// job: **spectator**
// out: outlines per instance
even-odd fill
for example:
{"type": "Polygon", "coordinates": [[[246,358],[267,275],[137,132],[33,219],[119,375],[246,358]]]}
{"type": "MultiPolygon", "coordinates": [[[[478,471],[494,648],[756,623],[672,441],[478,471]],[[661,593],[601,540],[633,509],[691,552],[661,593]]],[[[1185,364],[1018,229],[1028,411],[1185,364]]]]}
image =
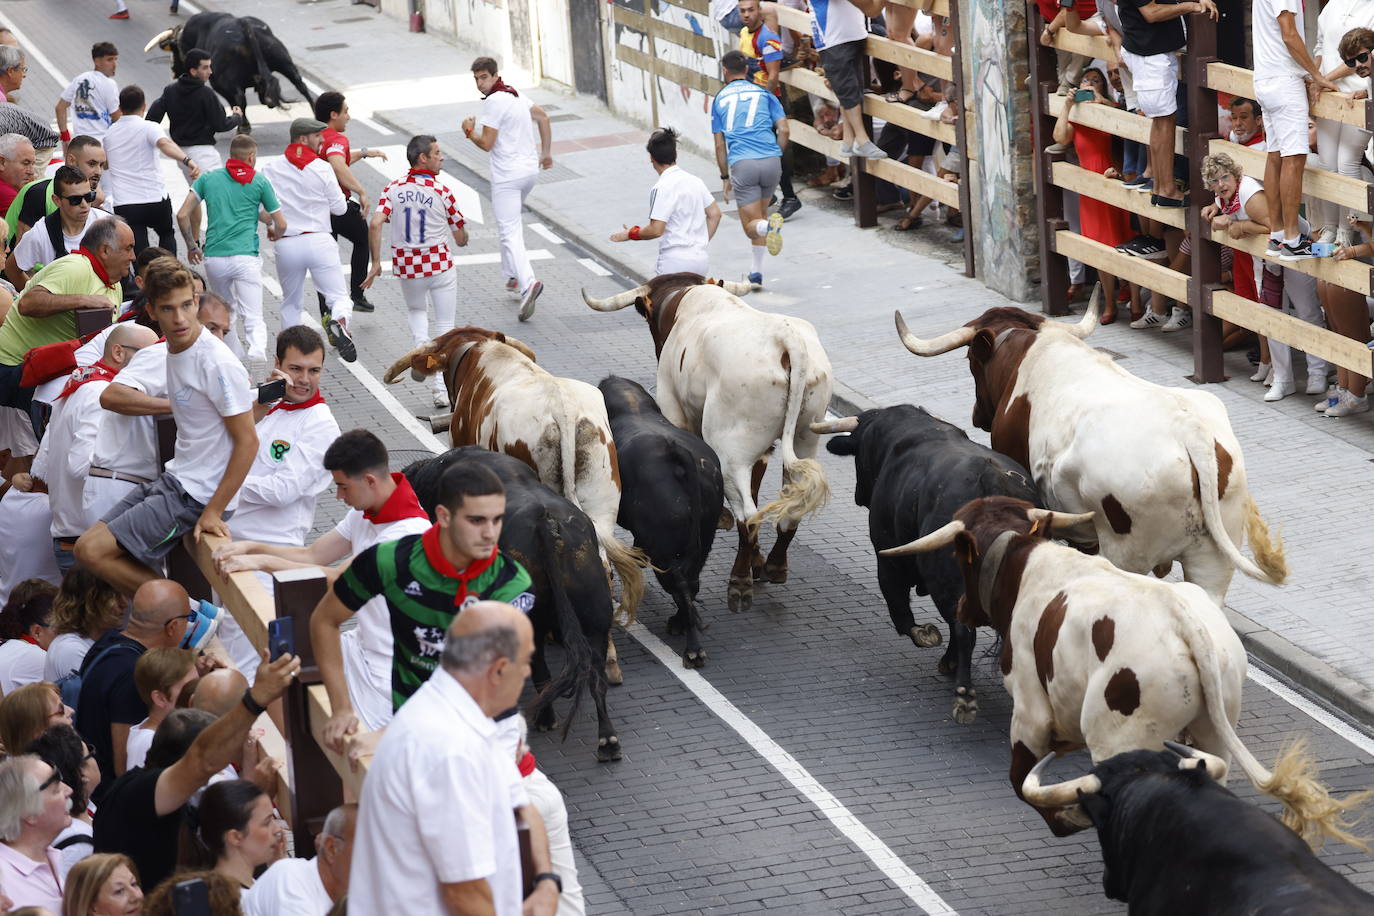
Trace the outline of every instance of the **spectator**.
{"type": "Polygon", "coordinates": [[[348,891],[351,862],[358,808],[357,804],[343,804],[330,811],[316,840],[316,855],[314,860],[290,857],[280,859],[271,865],[242,897],[243,916],[321,916],[344,898],[348,891]]]}
{"type": "Polygon", "coordinates": [[[814,18],[813,39],[828,82],[839,102],[842,112],[843,138],[840,156],[847,158],[854,156],[877,159],[886,158],[886,154],[869,138],[862,119],[861,106],[864,86],[860,75],[867,35],[867,16],[877,15],[883,5],[881,0],[859,0],[860,6],[849,0],[812,0],[811,6],[814,18]]]}
{"type": "Polygon", "coordinates": [[[163,646],[150,649],[137,659],[133,674],[138,694],[148,711],[148,717],[129,730],[126,745],[125,769],[132,769],[143,765],[156,730],[174,708],[185,705],[178,702],[182,693],[198,676],[195,654],[186,649],[163,646]]]}
{"type": "Polygon", "coordinates": [[[239,888],[234,882],[213,871],[182,872],[161,882],[146,896],[142,916],[182,916],[178,911],[175,890],[178,883],[199,880],[207,886],[209,907],[207,916],[241,916],[239,888]]]}
{"type": "MultiPolygon", "coordinates": [[[[351,165],[364,159],[375,157],[387,161],[385,151],[365,148],[355,153],[347,136],[344,132],[351,119],[346,99],[337,91],[326,91],[316,98],[314,108],[315,119],[328,125],[322,132],[321,155],[331,167],[347,200],[347,206],[344,215],[331,215],[331,231],[335,239],[342,235],[351,245],[350,278],[350,296],[355,312],[372,313],[376,308],[366,299],[362,283],[369,273],[370,253],[368,219],[371,208],[370,197],[352,171],[351,165]]],[[[319,306],[323,315],[326,304],[321,294],[319,306]]]]}
{"type": "Polygon", "coordinates": [[[11,251],[5,263],[6,275],[21,293],[35,271],[57,258],[75,252],[80,246],[84,234],[96,221],[110,215],[92,206],[98,195],[82,172],[74,167],[63,165],[57,171],[50,185],[56,210],[45,217],[33,232],[27,232],[11,251]]]}
{"type": "Polygon", "coordinates": [[[1231,128],[1227,139],[1244,146],[1255,146],[1262,147],[1266,142],[1262,109],[1259,103],[1251,99],[1237,96],[1232,98],[1229,107],[1231,122],[1231,128]]]}
{"type": "Polygon", "coordinates": [[[67,876],[75,864],[93,853],[92,814],[88,804],[90,795],[100,783],[99,770],[88,745],[70,725],[60,724],[49,727],[23,751],[38,757],[55,768],[61,779],[71,791],[69,806],[72,821],[55,839],[51,846],[60,853],[60,875],[63,884],[67,885],[67,876]]]}
{"type": "MultiPolygon", "coordinates": [[[[1318,19],[1318,38],[1313,52],[1317,67],[1346,94],[1357,100],[1369,98],[1370,55],[1374,47],[1374,5],[1358,0],[1332,0],[1322,10],[1318,19]]],[[[1320,167],[1363,181],[1364,152],[1372,136],[1370,131],[1338,121],[1316,118],[1318,162],[1320,167]]],[[[1343,247],[1350,245],[1351,233],[1345,219],[1352,211],[1332,201],[1314,198],[1312,220],[1321,242],[1337,242],[1343,247]]]]}
{"type": "Polygon", "coordinates": [[[156,233],[158,245],[176,254],[176,247],[172,208],[158,164],[159,154],[180,163],[190,171],[192,182],[201,174],[187,152],[165,135],[159,125],[144,118],[147,107],[144,91],[134,84],[120,91],[120,116],[102,138],[109,162],[107,184],[115,202],[115,213],[127,220],[134,231],[137,251],[147,247],[149,229],[156,233]]]}
{"type": "MultiPolygon", "coordinates": [[[[37,175],[35,165],[36,155],[33,143],[27,138],[17,133],[7,133],[0,136],[0,212],[8,211],[19,191],[25,184],[34,180],[37,175]]],[[[0,65],[3,65],[3,57],[7,49],[0,47],[0,65]]]]}
{"type": "Polygon", "coordinates": [[[677,166],[677,133],[671,128],[661,128],[653,133],[646,145],[651,165],[659,177],[650,194],[649,224],[646,228],[637,225],[612,234],[609,240],[616,242],[660,239],[655,272],[659,274],[679,272],[708,273],[707,247],[721,219],[721,211],[703,182],[677,166]]]}
{"type": "MultiPolygon", "coordinates": [[[[897,42],[915,48],[916,44],[913,34],[918,12],[914,7],[898,3],[884,3],[883,16],[887,37],[897,42]]],[[[899,66],[900,84],[897,90],[887,94],[886,101],[907,103],[916,95],[917,85],[917,75],[915,69],[899,66]]]]}
{"type": "Polygon", "coordinates": [[[46,590],[22,602],[9,601],[0,612],[0,694],[8,695],[22,685],[36,683],[42,680],[46,651],[53,638],[52,619],[52,606],[55,590],[46,590]]]}
{"type": "MultiPolygon", "coordinates": [[[[740,0],[738,10],[743,24],[738,48],[748,59],[751,80],[765,88],[782,103],[784,102],[780,77],[785,52],[775,23],[766,23],[762,0],[740,0]]],[[[779,187],[781,194],[778,211],[784,219],[791,218],[803,205],[796,196],[792,181],[792,156],[788,149],[783,149],[779,187]]],[[[889,3],[889,9],[895,8],[889,3]]]]}
{"type": "Polygon", "coordinates": [[[74,567],[65,576],[53,602],[52,613],[54,637],[48,648],[45,660],[44,679],[56,683],[79,670],[91,646],[106,632],[119,626],[122,616],[124,601],[114,589],[101,579],[82,567],[74,567]]]}
{"type": "Polygon", "coordinates": [[[239,106],[232,106],[231,114],[226,116],[218,95],[208,84],[212,71],[211,55],[204,50],[193,47],[185,52],[184,70],[175,81],[165,87],[160,97],[147,109],[147,121],[157,124],[167,117],[169,125],[168,133],[173,143],[180,147],[198,168],[191,169],[191,163],[181,163],[188,173],[188,181],[195,181],[200,174],[215,171],[223,164],[215,145],[215,134],[228,131],[242,124],[243,112],[239,106]]]}
{"type": "Polygon", "coordinates": [[[84,859],[68,872],[61,916],[127,916],[144,912],[142,906],[144,897],[133,862],[126,856],[115,854],[94,854],[84,859]]]}
{"type": "Polygon", "coordinates": [[[18,92],[27,74],[26,54],[16,45],[0,45],[0,102],[11,102],[15,100],[11,96],[18,92]]]}
{"type": "Polygon", "coordinates": [[[0,699],[0,744],[10,753],[21,751],[53,725],[72,725],[72,710],[63,703],[55,684],[41,681],[20,687],[0,699]]]}
{"type": "Polygon", "coordinates": [[[1255,96],[1265,110],[1268,151],[1264,180],[1271,215],[1267,255],[1289,261],[1312,258],[1311,239],[1303,236],[1299,227],[1303,174],[1311,146],[1308,133],[1309,99],[1304,80],[1309,78],[1314,92],[1340,90],[1321,71],[1305,45],[1303,0],[1253,0],[1252,27],[1255,96]]]}
{"type": "Polygon", "coordinates": [[[218,720],[199,710],[175,710],[158,729],[144,767],[127,772],[110,787],[95,819],[95,848],[101,852],[124,852],[134,860],[145,883],[161,882],[174,869],[178,837],[185,803],[240,752],[253,723],[271,702],[282,696],[301,666],[295,656],[285,654],[273,662],[262,661],[252,687],[243,693],[240,703],[218,720]]]}
{"type": "Polygon", "coordinates": [[[100,140],[111,124],[120,117],[118,86],[113,78],[117,70],[118,54],[116,45],[102,40],[92,46],[91,55],[93,68],[78,75],[69,83],[55,107],[56,120],[64,146],[73,138],[68,128],[68,112],[74,112],[76,133],[100,140]]]}
{"type": "Polygon", "coordinates": [[[72,790],[63,782],[57,769],[36,756],[25,754],[0,762],[0,882],[15,906],[42,906],[55,911],[62,909],[62,883],[59,856],[50,844],[70,824],[69,799],[72,790]]]}
{"type": "MultiPolygon", "coordinates": [[[[5,216],[6,225],[12,244],[17,244],[31,227],[38,225],[45,216],[55,212],[57,206],[52,194],[52,178],[40,177],[21,188],[15,202],[5,216]]],[[[113,213],[111,200],[100,183],[108,164],[104,148],[100,141],[86,135],[77,135],[67,144],[63,164],[76,168],[90,181],[92,189],[98,191],[94,206],[107,213],[113,213]]]]}
{"type": "MultiPolygon", "coordinates": [[[[1036,5],[1045,23],[1040,38],[1041,45],[1052,47],[1057,33],[1066,27],[1073,31],[1070,12],[1076,22],[1092,22],[1098,15],[1097,0],[1037,0],[1036,5]]],[[[1091,61],[1087,55],[1056,49],[1058,81],[1058,95],[1069,96],[1080,85],[1084,73],[1091,61]]]]}
{"type": "MultiPolygon", "coordinates": [[[[1368,302],[1363,294],[1332,283],[1320,282],[1319,293],[1331,330],[1367,345],[1371,340],[1368,302]]],[[[1336,418],[1367,412],[1369,408],[1367,389],[1370,379],[1338,366],[1336,387],[1327,393],[1327,397],[1313,405],[1319,412],[1328,417],[1336,418]]],[[[1335,256],[1338,260],[1357,259],[1367,263],[1374,257],[1374,246],[1366,240],[1338,250],[1335,256]]]]}
{"type": "Polygon", "coordinates": [[[490,717],[514,706],[528,674],[533,645],[532,629],[524,613],[506,604],[478,601],[454,619],[443,642],[441,665],[398,713],[381,740],[363,786],[348,909],[359,913],[462,912],[484,906],[499,916],[521,914],[521,863],[512,808],[516,806],[530,829],[534,892],[525,902],[525,913],[553,914],[561,888],[560,878],[552,873],[543,821],[529,801],[507,744],[497,740],[497,727],[490,717]],[[450,723],[448,728],[434,729],[434,720],[450,723]]]}
{"type": "MultiPolygon", "coordinates": [[[[839,107],[817,96],[811,96],[813,111],[813,126],[821,135],[837,141],[842,139],[843,134],[839,107]]],[[[846,165],[827,156],[825,170],[807,181],[809,187],[822,187],[829,186],[845,178],[847,169],[846,165]]]]}
{"type": "Polygon", "coordinates": [[[178,851],[178,866],[185,869],[210,868],[247,890],[253,887],[255,870],[279,858],[278,845],[285,840],[271,800],[255,783],[240,779],[212,783],[204,791],[197,806],[195,818],[183,818],[178,851]]]}

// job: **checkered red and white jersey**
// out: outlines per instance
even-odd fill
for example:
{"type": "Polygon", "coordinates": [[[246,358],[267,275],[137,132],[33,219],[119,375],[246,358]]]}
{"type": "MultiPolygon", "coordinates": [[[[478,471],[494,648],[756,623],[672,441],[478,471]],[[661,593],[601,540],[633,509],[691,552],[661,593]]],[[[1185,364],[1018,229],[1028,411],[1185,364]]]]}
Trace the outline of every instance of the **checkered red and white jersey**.
{"type": "Polygon", "coordinates": [[[450,231],[464,226],[464,219],[457,206],[455,196],[430,173],[413,171],[387,185],[377,205],[390,222],[393,272],[397,278],[415,278],[436,275],[452,268],[453,264],[449,245],[450,231]]]}

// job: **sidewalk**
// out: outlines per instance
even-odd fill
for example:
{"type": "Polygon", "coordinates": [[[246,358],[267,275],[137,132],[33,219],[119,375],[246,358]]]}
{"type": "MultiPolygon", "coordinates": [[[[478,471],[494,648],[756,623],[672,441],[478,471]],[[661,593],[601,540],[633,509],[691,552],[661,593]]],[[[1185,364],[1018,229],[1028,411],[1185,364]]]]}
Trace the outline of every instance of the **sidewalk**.
{"type": "MultiPolygon", "coordinates": [[[[1367,724],[1374,724],[1374,617],[1365,555],[1374,541],[1366,521],[1374,510],[1369,471],[1374,455],[1374,415],[1335,420],[1316,415],[1307,396],[1293,396],[1276,405],[1261,402],[1265,389],[1245,380],[1251,370],[1241,354],[1227,354],[1232,381],[1207,388],[1223,400],[1245,451],[1251,490],[1265,517],[1282,532],[1292,572],[1289,585],[1277,589],[1236,574],[1227,599],[1235,625],[1253,655],[1367,724]]],[[[838,413],[878,404],[916,403],[965,426],[972,408],[972,383],[959,353],[925,360],[909,355],[895,338],[891,312],[899,307],[916,333],[931,336],[957,326],[994,306],[1017,305],[960,274],[947,251],[914,252],[908,234],[856,229],[847,211],[817,204],[827,194],[802,188],[803,210],[786,226],[784,251],[765,265],[766,291],[748,297],[754,307],[801,316],[815,323],[835,369],[838,413]]],[[[345,90],[353,112],[397,129],[399,143],[412,133],[436,133],[458,178],[485,192],[486,155],[465,140],[458,125],[481,108],[467,65],[481,51],[406,31],[405,24],[338,0],[291,4],[262,0],[220,0],[216,6],[267,19],[310,79],[345,90]]],[[[527,90],[553,120],[555,168],[545,173],[527,203],[537,219],[584,248],[591,257],[637,284],[652,274],[657,249],[652,242],[611,244],[609,233],[644,220],[654,175],[643,147],[647,131],[611,115],[600,103],[546,87],[527,90]]],[[[1161,384],[1187,386],[1192,358],[1185,335],[1131,330],[1122,321],[1097,331],[1091,339],[1139,376],[1161,384]]],[[[749,269],[749,253],[733,207],[729,207],[710,249],[715,275],[742,279],[749,269]]],[[[684,152],[679,164],[717,189],[716,163],[684,152]]],[[[525,93],[529,75],[506,67],[505,79],[525,93]]],[[[640,322],[633,310],[588,320],[640,322]]],[[[987,443],[987,434],[972,429],[975,440],[987,443]]]]}

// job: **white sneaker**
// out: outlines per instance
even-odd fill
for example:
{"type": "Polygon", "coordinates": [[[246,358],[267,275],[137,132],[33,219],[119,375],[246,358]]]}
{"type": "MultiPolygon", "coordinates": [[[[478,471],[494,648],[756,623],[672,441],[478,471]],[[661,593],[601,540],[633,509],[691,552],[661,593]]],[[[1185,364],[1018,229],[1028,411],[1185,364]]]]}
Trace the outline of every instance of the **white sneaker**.
{"type": "Polygon", "coordinates": [[[1275,375],[1272,365],[1268,370],[1262,383],[1266,387],[1270,387],[1274,383],[1275,375]]]}
{"type": "Polygon", "coordinates": [[[1165,333],[1185,329],[1191,326],[1192,322],[1192,311],[1181,307],[1175,306],[1172,310],[1170,317],[1163,325],[1160,330],[1165,333]]]}
{"type": "Polygon", "coordinates": [[[1250,377],[1250,381],[1255,382],[1265,382],[1272,374],[1272,368],[1270,363],[1261,362],[1257,365],[1255,373],[1250,377]]]}
{"type": "Polygon", "coordinates": [[[948,102],[942,101],[925,111],[917,111],[918,116],[931,121],[938,121],[944,111],[948,109],[948,102]]]}
{"type": "Polygon", "coordinates": [[[1330,408],[1336,406],[1344,389],[1334,386],[1327,390],[1325,397],[1314,403],[1314,410],[1320,413],[1324,413],[1330,408]]]}
{"type": "Polygon", "coordinates": [[[1142,317],[1131,322],[1129,326],[1133,329],[1152,329],[1162,325],[1167,321],[1164,317],[1157,313],[1148,309],[1142,317]]]}
{"type": "Polygon", "coordinates": [[[1264,397],[1265,402],[1276,402],[1292,394],[1296,393],[1296,387],[1294,383],[1291,379],[1279,378],[1275,378],[1269,390],[1264,397]]]}
{"type": "Polygon", "coordinates": [[[853,146],[851,144],[842,142],[840,147],[839,152],[841,158],[851,158],[854,154],[853,146]]]}
{"type": "Polygon", "coordinates": [[[1321,243],[1334,244],[1337,239],[1337,231],[1335,227],[1327,225],[1323,227],[1318,235],[1316,240],[1321,243]]]}
{"type": "Polygon", "coordinates": [[[1317,395],[1322,394],[1327,391],[1327,379],[1324,372],[1319,374],[1309,374],[1307,380],[1306,395],[1317,395]]]}
{"type": "Polygon", "coordinates": [[[1359,413],[1368,412],[1370,408],[1367,397],[1355,397],[1347,391],[1342,391],[1338,403],[1328,408],[1325,412],[1326,417],[1341,417],[1359,413]]]}

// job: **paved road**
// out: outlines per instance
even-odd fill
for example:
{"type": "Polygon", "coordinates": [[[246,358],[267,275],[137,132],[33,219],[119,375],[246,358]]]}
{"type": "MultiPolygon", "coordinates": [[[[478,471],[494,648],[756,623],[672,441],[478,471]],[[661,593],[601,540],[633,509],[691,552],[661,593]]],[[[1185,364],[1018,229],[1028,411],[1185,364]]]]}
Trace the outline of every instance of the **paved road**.
{"type": "MultiPolygon", "coordinates": [[[[751,612],[731,616],[722,600],[733,536],[723,536],[704,576],[709,667],[685,672],[675,658],[681,640],[664,632],[670,605],[652,584],[634,633],[617,635],[627,682],[611,694],[611,709],[626,753],[621,763],[599,766],[593,760],[594,722],[584,711],[564,744],[543,735],[533,739],[541,763],[566,794],[592,913],[650,914],[662,912],[742,913],[779,908],[796,913],[958,912],[967,914],[1120,913],[1124,908],[1101,897],[1098,846],[1091,835],[1057,841],[1006,786],[1009,704],[990,658],[977,663],[981,708],[977,722],[963,727],[950,721],[951,683],[934,671],[939,650],[918,651],[891,631],[872,572],[863,511],[852,505],[853,466],[822,454],[836,498],[794,543],[790,582],[760,587],[751,612]]],[[[602,296],[627,285],[565,240],[532,229],[527,243],[546,254],[535,266],[548,288],[532,323],[516,325],[514,300],[501,290],[495,233],[480,179],[460,169],[472,234],[461,292],[460,321],[517,333],[551,371],[595,382],[610,371],[651,384],[654,360],[647,331],[632,315],[601,316],[580,305],[579,287],[602,296]]],[[[49,61],[32,61],[22,100],[36,110],[49,111],[60,86],[48,66],[66,78],[85,68],[89,43],[114,35],[122,49],[119,83],[138,82],[153,93],[169,78],[166,56],[138,52],[145,39],[170,21],[160,0],[134,0],[135,23],[107,24],[99,0],[68,0],[61,28],[43,0],[17,0],[0,11],[49,61]]],[[[404,461],[429,447],[405,424],[410,415],[429,413],[427,390],[407,382],[388,390],[398,400],[386,404],[375,395],[385,365],[409,347],[400,292],[386,279],[373,296],[378,313],[357,318],[360,360],[351,372],[331,356],[325,388],[342,425],[374,428],[404,461]]],[[[1329,716],[1320,721],[1253,680],[1246,685],[1241,734],[1261,760],[1270,760],[1290,737],[1309,734],[1331,785],[1345,790],[1369,784],[1374,743],[1329,716]]],[[[1362,886],[1374,889],[1374,862],[1360,852],[1332,847],[1323,857],[1362,886]]],[[[289,116],[253,107],[250,111],[264,155],[281,150],[289,116]]],[[[354,123],[354,144],[398,148],[406,139],[376,124],[354,123]]],[[[347,4],[327,1],[315,5],[321,26],[350,17],[347,4]]],[[[368,162],[357,171],[369,190],[379,190],[387,175],[368,162]]],[[[343,514],[330,496],[321,499],[320,530],[343,514]]],[[[403,88],[370,89],[380,102],[403,88]]],[[[1055,772],[1070,775],[1081,760],[1058,765],[1055,772]]],[[[1248,785],[1234,785],[1242,797],[1256,797],[1248,785]]],[[[938,619],[924,599],[925,618],[938,619]]]]}

